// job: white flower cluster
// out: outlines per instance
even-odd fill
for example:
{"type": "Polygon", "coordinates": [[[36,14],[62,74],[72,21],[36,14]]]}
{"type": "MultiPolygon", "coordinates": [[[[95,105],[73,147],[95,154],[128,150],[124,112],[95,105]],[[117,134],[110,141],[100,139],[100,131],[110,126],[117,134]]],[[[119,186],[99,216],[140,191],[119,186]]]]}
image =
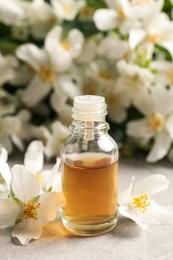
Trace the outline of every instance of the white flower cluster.
{"type": "Polygon", "coordinates": [[[109,118],[123,133],[127,137],[120,141],[127,146],[135,146],[148,152],[147,162],[156,162],[169,154],[172,158],[173,126],[173,40],[172,1],[165,0],[101,0],[97,1],[73,0],[53,0],[48,3],[43,0],[24,1],[20,0],[0,0],[0,16],[3,38],[9,33],[10,42],[0,44],[1,51],[0,64],[1,73],[0,78],[1,89],[0,96],[0,145],[12,153],[12,142],[21,150],[26,141],[32,139],[40,139],[45,143],[47,156],[52,157],[58,154],[60,144],[68,133],[67,127],[71,120],[71,107],[74,96],[82,94],[91,94],[105,96],[108,107],[109,118]],[[8,49],[13,54],[6,54],[8,49]]]}
{"type": "Polygon", "coordinates": [[[44,157],[44,147],[41,141],[33,141],[29,146],[26,152],[23,165],[14,165],[11,170],[7,162],[8,152],[3,148],[0,153],[0,206],[1,210],[0,215],[0,226],[15,226],[12,234],[12,238],[18,239],[22,245],[27,245],[31,239],[37,239],[41,236],[42,230],[42,225],[54,220],[56,217],[58,209],[65,205],[65,198],[61,190],[61,185],[60,174],[58,174],[60,164],[60,160],[58,157],[56,163],[51,170],[47,170],[43,169],[44,157]]]}

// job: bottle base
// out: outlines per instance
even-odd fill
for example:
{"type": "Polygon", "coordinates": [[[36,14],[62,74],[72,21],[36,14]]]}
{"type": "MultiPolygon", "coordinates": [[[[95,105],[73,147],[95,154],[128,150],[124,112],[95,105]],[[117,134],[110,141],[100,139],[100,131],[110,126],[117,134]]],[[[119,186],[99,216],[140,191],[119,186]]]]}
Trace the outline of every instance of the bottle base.
{"type": "Polygon", "coordinates": [[[62,217],[62,222],[64,227],[71,233],[75,235],[84,237],[95,236],[103,234],[108,232],[112,230],[117,224],[117,218],[112,219],[111,221],[99,224],[91,225],[81,225],[72,223],[63,218],[62,217]]]}

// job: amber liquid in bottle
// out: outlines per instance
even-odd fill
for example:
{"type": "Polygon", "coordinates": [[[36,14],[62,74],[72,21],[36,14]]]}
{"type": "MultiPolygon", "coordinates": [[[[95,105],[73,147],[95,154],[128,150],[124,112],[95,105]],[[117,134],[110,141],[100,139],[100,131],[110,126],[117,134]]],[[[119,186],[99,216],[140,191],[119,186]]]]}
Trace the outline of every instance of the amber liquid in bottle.
{"type": "Polygon", "coordinates": [[[82,227],[85,234],[94,235],[93,229],[98,235],[100,228],[100,233],[107,232],[109,228],[112,229],[116,225],[117,217],[117,189],[118,167],[118,162],[111,162],[111,156],[101,153],[88,153],[90,152],[76,155],[74,154],[66,158],[66,159],[63,165],[62,173],[63,191],[67,201],[66,205],[63,209],[63,222],[66,227],[74,233],[82,235],[82,227]],[[96,226],[98,230],[95,230],[96,226]]]}

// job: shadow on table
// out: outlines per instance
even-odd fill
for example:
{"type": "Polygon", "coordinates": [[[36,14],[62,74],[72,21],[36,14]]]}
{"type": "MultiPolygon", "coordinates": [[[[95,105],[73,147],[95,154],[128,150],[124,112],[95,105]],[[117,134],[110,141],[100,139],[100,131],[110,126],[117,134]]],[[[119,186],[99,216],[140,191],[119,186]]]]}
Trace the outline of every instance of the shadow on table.
{"type": "MultiPolygon", "coordinates": [[[[116,237],[125,239],[139,236],[141,232],[141,230],[136,223],[135,223],[131,220],[126,218],[120,217],[117,225],[113,230],[109,232],[109,235],[116,237]]],[[[51,241],[51,240],[68,238],[77,237],[68,232],[64,227],[61,221],[62,220],[57,220],[53,222],[48,224],[43,227],[42,238],[47,240],[51,241]]],[[[83,238],[85,237],[80,237],[83,238]]]]}
{"type": "Polygon", "coordinates": [[[69,237],[73,237],[73,235],[68,232],[64,227],[61,221],[62,220],[57,220],[48,224],[43,227],[42,238],[48,240],[62,239],[65,238],[69,237]]]}
{"type": "Polygon", "coordinates": [[[110,232],[110,235],[120,238],[127,239],[136,237],[140,236],[141,232],[141,230],[139,226],[133,221],[127,218],[123,217],[119,217],[118,223],[116,227],[110,232]]]}

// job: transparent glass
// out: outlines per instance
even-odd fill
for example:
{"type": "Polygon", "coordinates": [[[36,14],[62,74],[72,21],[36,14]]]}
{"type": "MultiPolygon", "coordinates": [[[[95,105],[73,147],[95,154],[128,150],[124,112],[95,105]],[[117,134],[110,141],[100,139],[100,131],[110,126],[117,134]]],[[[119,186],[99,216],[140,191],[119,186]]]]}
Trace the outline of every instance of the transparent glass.
{"type": "Polygon", "coordinates": [[[116,142],[109,136],[108,131],[109,126],[105,121],[105,114],[100,121],[88,121],[74,120],[70,128],[72,133],[66,139],[62,148],[62,182],[63,192],[66,198],[66,204],[62,212],[62,222],[65,227],[74,234],[84,236],[90,236],[104,233],[114,228],[117,222],[117,205],[118,159],[118,148],[116,142]]]}

